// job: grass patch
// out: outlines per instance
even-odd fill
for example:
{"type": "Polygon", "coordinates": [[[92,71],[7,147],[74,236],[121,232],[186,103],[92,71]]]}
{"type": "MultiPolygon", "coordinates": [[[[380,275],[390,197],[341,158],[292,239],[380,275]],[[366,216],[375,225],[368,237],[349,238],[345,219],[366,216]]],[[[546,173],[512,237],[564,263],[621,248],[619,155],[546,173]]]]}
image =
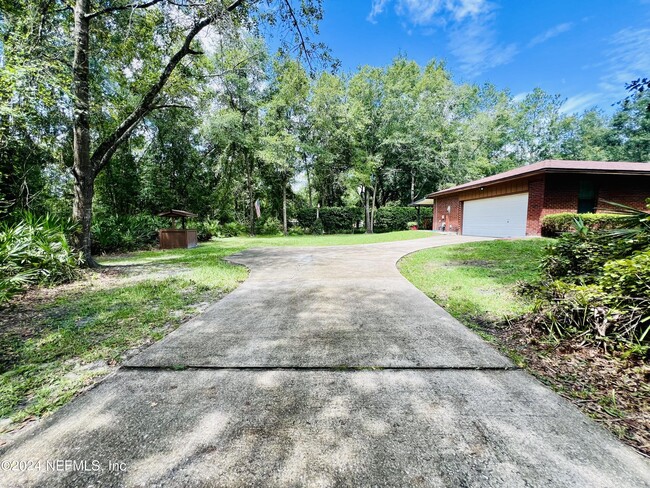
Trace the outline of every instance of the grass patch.
{"type": "Polygon", "coordinates": [[[468,326],[480,329],[486,323],[502,322],[505,318],[519,315],[529,310],[533,304],[515,293],[515,285],[520,281],[532,281],[539,276],[538,263],[549,240],[543,239],[523,239],[521,240],[497,240],[426,249],[404,257],[398,264],[400,270],[405,277],[428,296],[442,306],[452,315],[468,326]]]}
{"type": "Polygon", "coordinates": [[[209,242],[200,244],[197,248],[188,250],[184,249],[163,251],[145,251],[122,256],[112,256],[99,259],[100,264],[114,265],[155,262],[171,264],[177,263],[201,266],[201,261],[205,258],[221,258],[242,250],[255,247],[309,247],[369,244],[410,240],[431,237],[435,235],[428,231],[400,231],[391,233],[369,234],[346,234],[290,236],[250,237],[246,236],[216,239],[209,242]]]}
{"type": "Polygon", "coordinates": [[[534,298],[525,298],[514,292],[518,281],[530,282],[538,279],[540,259],[549,240],[543,239],[526,240],[482,242],[422,250],[404,258],[398,263],[402,274],[416,286],[459,320],[496,345],[520,367],[524,367],[546,385],[573,403],[586,414],[606,427],[621,440],[646,455],[650,455],[650,390],[647,380],[650,374],[650,367],[645,360],[615,349],[608,353],[592,344],[585,344],[581,338],[559,338],[546,335],[536,328],[530,327],[524,319],[505,324],[504,318],[519,316],[531,310],[534,298]]]}
{"type": "Polygon", "coordinates": [[[254,238],[246,237],[221,239],[203,244],[192,250],[148,251],[99,259],[104,267],[97,271],[87,271],[82,281],[54,288],[43,288],[32,290],[3,307],[0,320],[0,419],[11,419],[13,423],[0,428],[11,431],[20,422],[52,412],[114,369],[130,354],[162,338],[188,318],[197,314],[209,303],[236,288],[248,275],[247,269],[224,262],[224,257],[247,248],[277,246],[318,246],[364,244],[432,237],[430,232],[405,231],[381,234],[273,237],[254,238]]]}
{"type": "Polygon", "coordinates": [[[150,279],[129,284],[122,284],[119,279],[112,283],[94,286],[86,290],[77,289],[63,292],[53,299],[32,309],[32,320],[28,323],[12,325],[4,323],[0,339],[0,347],[4,352],[0,366],[0,417],[10,417],[16,422],[31,417],[37,417],[56,409],[93,380],[109,372],[110,367],[120,363],[128,350],[159,340],[176,327],[186,317],[192,315],[193,305],[209,296],[214,297],[212,290],[186,279],[167,278],[159,280],[150,279]]]}

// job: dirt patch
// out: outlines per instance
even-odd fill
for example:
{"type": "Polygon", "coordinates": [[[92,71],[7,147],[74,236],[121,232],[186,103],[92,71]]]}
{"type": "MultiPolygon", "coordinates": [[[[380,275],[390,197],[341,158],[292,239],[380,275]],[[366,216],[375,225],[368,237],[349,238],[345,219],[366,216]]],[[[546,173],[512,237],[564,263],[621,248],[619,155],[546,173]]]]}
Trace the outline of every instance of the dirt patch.
{"type": "Polygon", "coordinates": [[[566,339],[559,342],[550,340],[519,323],[506,328],[489,330],[504,347],[523,359],[526,369],[593,419],[606,427],[621,440],[650,458],[650,363],[642,358],[625,355],[619,351],[605,352],[602,348],[573,339],[566,339]]]}
{"type": "Polygon", "coordinates": [[[494,267],[495,263],[494,261],[484,260],[462,260],[454,263],[454,265],[459,266],[468,266],[484,268],[490,268],[494,267]]]}
{"type": "MultiPolygon", "coordinates": [[[[122,287],[146,280],[161,280],[186,273],[190,269],[179,266],[147,265],[107,266],[96,269],[80,271],[79,280],[54,287],[34,287],[15,297],[0,309],[0,374],[9,371],[23,360],[20,345],[30,338],[37,339],[52,326],[52,321],[64,320],[68,317],[77,297],[82,297],[85,293],[122,287]]],[[[88,363],[83,362],[79,357],[72,358],[60,364],[60,391],[74,389],[74,397],[95,386],[118,369],[121,363],[138,354],[158,339],[163,337],[187,320],[201,313],[222,296],[212,289],[196,295],[197,302],[172,311],[169,320],[160,323],[159,327],[151,330],[156,339],[148,337],[117,356],[88,363]]],[[[10,418],[0,418],[0,446],[7,444],[22,432],[38,424],[40,419],[33,414],[15,421],[10,418]]],[[[92,317],[86,316],[77,320],[75,326],[82,328],[92,321],[92,317]]],[[[32,397],[26,397],[24,402],[32,402],[32,397]]],[[[187,293],[194,291],[196,287],[189,287],[187,293]]]]}

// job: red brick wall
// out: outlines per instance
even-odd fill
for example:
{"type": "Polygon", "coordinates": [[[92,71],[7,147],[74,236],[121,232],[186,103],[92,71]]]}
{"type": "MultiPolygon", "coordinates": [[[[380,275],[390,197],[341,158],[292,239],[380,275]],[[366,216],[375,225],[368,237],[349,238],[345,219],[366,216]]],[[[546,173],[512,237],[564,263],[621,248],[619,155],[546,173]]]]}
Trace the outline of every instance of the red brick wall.
{"type": "Polygon", "coordinates": [[[451,232],[459,232],[461,219],[461,205],[458,196],[450,195],[452,196],[444,196],[436,200],[434,210],[433,222],[434,230],[440,230],[443,222],[445,223],[445,230],[451,232]],[[448,207],[451,209],[448,211],[448,207]]]}
{"type": "MultiPolygon", "coordinates": [[[[541,221],[545,215],[566,212],[577,212],[580,180],[584,178],[591,178],[594,182],[597,194],[597,212],[602,214],[613,209],[603,202],[606,200],[626,204],[639,209],[644,209],[644,199],[650,196],[650,176],[606,175],[550,174],[546,176],[544,199],[544,207],[539,218],[539,228],[537,235],[541,232],[541,221]]],[[[529,204],[529,219],[531,209],[529,204]]]]}
{"type": "Polygon", "coordinates": [[[610,201],[627,205],[641,210],[645,210],[645,199],[650,197],[650,176],[620,177],[610,176],[608,181],[604,183],[601,179],[598,195],[598,207],[597,212],[601,213],[605,213],[612,210],[612,207],[607,205],[604,201],[610,201]]]}
{"type": "Polygon", "coordinates": [[[528,186],[528,207],[526,231],[526,235],[531,236],[537,236],[541,235],[541,221],[544,209],[545,198],[545,180],[543,175],[540,179],[529,181],[528,186]]]}
{"type": "Polygon", "coordinates": [[[542,217],[548,214],[566,212],[577,212],[578,206],[578,196],[580,175],[570,174],[548,174],[545,180],[545,196],[544,209],[542,213],[542,217]]]}

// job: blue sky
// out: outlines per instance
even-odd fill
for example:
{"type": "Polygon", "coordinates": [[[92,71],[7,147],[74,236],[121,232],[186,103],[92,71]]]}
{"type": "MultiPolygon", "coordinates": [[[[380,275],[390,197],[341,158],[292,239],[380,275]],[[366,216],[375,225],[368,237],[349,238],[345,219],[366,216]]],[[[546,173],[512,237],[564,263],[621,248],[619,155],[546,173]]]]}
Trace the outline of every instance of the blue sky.
{"type": "Polygon", "coordinates": [[[637,77],[650,75],[650,0],[336,0],[324,0],[325,15],[321,27],[320,39],[330,47],[334,56],[341,60],[343,70],[351,71],[362,65],[386,66],[400,52],[423,65],[433,58],[445,60],[456,81],[478,83],[490,82],[501,88],[508,88],[514,96],[522,96],[537,86],[551,93],[558,93],[567,99],[563,108],[568,114],[597,106],[608,112],[614,110],[610,105],[625,96],[624,83],[637,77]]]}

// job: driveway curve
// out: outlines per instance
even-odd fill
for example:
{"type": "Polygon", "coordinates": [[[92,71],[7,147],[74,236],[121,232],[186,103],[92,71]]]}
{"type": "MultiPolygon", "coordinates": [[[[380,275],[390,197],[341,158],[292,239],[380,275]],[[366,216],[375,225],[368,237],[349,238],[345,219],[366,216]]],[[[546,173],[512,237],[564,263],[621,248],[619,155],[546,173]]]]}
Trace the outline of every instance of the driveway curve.
{"type": "Polygon", "coordinates": [[[424,248],[478,240],[440,234],[427,239],[374,245],[321,248],[273,248],[249,250],[229,258],[252,269],[249,279],[235,291],[132,360],[115,375],[65,407],[36,428],[0,450],[0,487],[152,486],[169,487],[291,486],[572,487],[650,487],[650,463],[509,361],[441,309],[401,277],[394,264],[402,255],[424,248]]]}
{"type": "Polygon", "coordinates": [[[396,268],[396,262],[405,254],[429,247],[481,240],[476,238],[442,235],[431,238],[371,245],[306,248],[263,248],[248,250],[229,256],[228,261],[249,267],[251,275],[242,285],[203,314],[133,359],[129,366],[210,367],[282,367],[301,368],[361,367],[504,368],[512,366],[509,361],[429,299],[404,278],[396,268]]]}

